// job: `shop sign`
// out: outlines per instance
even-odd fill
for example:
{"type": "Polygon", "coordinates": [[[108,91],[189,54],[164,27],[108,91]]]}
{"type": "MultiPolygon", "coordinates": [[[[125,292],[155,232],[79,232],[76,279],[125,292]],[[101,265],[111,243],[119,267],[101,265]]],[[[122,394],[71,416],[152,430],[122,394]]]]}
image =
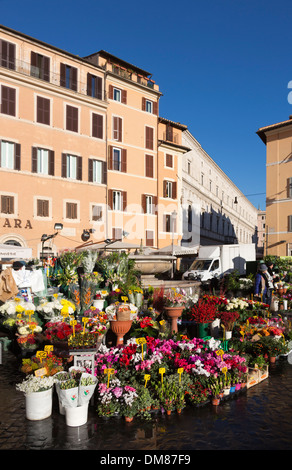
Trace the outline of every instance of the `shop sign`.
{"type": "Polygon", "coordinates": [[[32,229],[32,226],[30,220],[27,220],[23,222],[21,219],[13,219],[11,220],[7,218],[5,218],[4,221],[3,228],[7,227],[8,228],[17,228],[32,229]]]}

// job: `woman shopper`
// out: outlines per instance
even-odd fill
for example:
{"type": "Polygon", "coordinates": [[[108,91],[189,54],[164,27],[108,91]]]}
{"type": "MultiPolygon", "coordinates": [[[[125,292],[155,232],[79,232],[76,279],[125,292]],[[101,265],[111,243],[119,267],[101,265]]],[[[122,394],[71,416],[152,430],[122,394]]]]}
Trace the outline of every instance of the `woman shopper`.
{"type": "Polygon", "coordinates": [[[271,275],[269,274],[268,269],[266,265],[262,263],[259,267],[257,273],[255,277],[255,286],[254,295],[257,296],[261,296],[262,294],[262,298],[263,302],[269,305],[271,304],[272,295],[273,287],[274,289],[273,283],[273,279],[271,275]]]}

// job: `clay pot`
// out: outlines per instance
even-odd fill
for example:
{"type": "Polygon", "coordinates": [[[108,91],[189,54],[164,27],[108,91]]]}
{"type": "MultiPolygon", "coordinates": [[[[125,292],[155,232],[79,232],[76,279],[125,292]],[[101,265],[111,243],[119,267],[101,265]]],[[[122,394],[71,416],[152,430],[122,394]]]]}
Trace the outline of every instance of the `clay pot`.
{"type": "Polygon", "coordinates": [[[123,340],[124,336],[130,329],[132,324],[132,320],[122,321],[117,320],[115,321],[110,321],[110,327],[112,331],[113,331],[117,338],[117,343],[115,344],[119,345],[123,344],[123,340]]]}
{"type": "Polygon", "coordinates": [[[177,320],[181,315],[183,311],[183,307],[165,307],[164,310],[166,314],[171,320],[171,330],[175,332],[175,334],[178,330],[177,324],[177,320]]]}

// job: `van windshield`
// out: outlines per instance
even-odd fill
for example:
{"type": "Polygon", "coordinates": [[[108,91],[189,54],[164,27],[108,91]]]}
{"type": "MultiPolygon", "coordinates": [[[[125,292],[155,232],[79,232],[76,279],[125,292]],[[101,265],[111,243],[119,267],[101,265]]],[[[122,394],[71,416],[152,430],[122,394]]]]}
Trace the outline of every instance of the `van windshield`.
{"type": "Polygon", "coordinates": [[[189,269],[192,270],[208,270],[212,261],[213,260],[207,260],[209,259],[203,260],[205,259],[199,259],[201,260],[196,260],[194,261],[189,269]]]}

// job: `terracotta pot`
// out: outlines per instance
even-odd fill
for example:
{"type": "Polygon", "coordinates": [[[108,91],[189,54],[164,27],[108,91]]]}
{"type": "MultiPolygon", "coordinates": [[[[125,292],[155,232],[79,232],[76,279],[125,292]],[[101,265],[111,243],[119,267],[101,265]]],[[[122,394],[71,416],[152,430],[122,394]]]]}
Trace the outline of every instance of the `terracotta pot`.
{"type": "Polygon", "coordinates": [[[165,307],[164,311],[171,320],[171,330],[175,332],[175,334],[178,330],[177,324],[177,320],[181,315],[183,311],[183,307],[165,307]]]}
{"type": "Polygon", "coordinates": [[[171,415],[171,410],[166,410],[167,415],[171,415]]]}
{"type": "Polygon", "coordinates": [[[125,321],[121,321],[115,320],[117,321],[110,321],[110,327],[111,329],[117,337],[117,345],[119,345],[123,344],[123,340],[124,336],[130,329],[132,324],[132,320],[125,321]]]}
{"type": "Polygon", "coordinates": [[[215,405],[216,406],[220,404],[220,398],[212,398],[212,405],[215,405]]]}
{"type": "Polygon", "coordinates": [[[269,362],[271,363],[275,363],[276,361],[276,357],[275,356],[271,356],[270,358],[269,356],[269,362]]]}
{"type": "Polygon", "coordinates": [[[132,422],[133,421],[133,417],[127,417],[126,415],[125,420],[127,422],[132,422]]]}

